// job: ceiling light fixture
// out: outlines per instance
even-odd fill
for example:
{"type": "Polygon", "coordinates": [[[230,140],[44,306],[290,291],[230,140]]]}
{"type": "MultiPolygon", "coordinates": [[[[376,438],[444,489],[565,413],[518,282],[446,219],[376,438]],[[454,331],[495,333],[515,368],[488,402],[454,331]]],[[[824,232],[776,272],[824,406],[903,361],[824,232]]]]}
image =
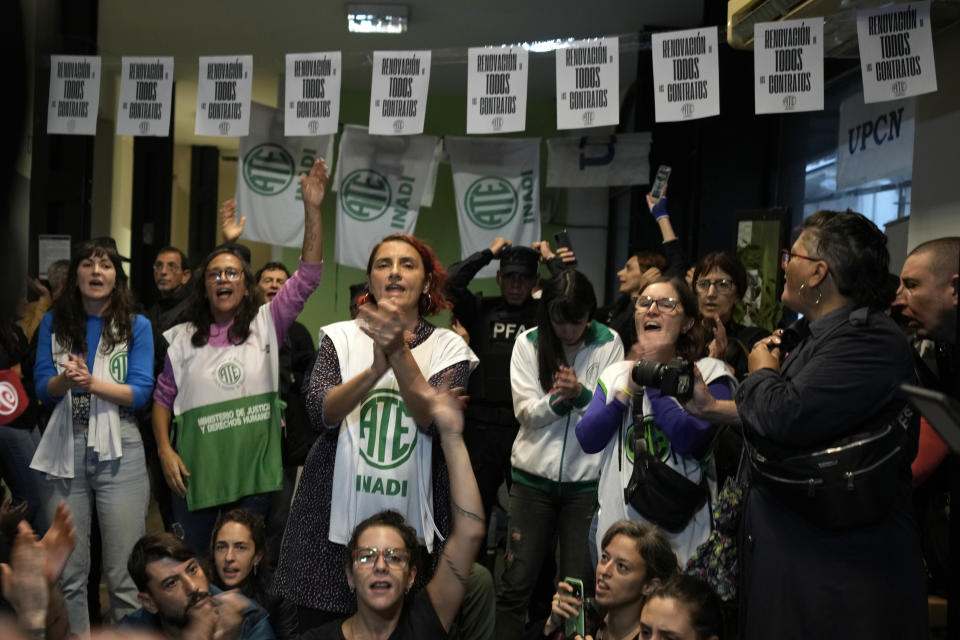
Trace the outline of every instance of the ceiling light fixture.
{"type": "Polygon", "coordinates": [[[376,4],[347,4],[348,32],[359,33],[400,34],[406,32],[408,20],[408,7],[404,5],[376,4]]]}

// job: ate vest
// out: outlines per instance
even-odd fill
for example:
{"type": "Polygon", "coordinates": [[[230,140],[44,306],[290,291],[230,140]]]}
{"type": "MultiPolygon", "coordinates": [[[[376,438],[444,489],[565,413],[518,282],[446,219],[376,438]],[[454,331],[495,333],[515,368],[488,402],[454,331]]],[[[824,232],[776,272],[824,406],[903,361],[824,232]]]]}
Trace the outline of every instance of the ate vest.
{"type": "MultiPolygon", "coordinates": [[[[538,300],[530,299],[520,306],[508,306],[502,297],[482,299],[479,317],[467,326],[470,333],[470,346],[479,359],[480,363],[470,379],[468,386],[471,407],[494,406],[506,408],[512,414],[513,400],[510,382],[510,364],[515,340],[523,331],[537,326],[538,300]]],[[[516,420],[511,420],[512,425],[517,426],[516,420]]]]}
{"type": "Polygon", "coordinates": [[[169,343],[168,355],[178,390],[173,409],[176,434],[173,444],[191,475],[186,479],[188,508],[195,510],[232,502],[245,496],[279,490],[282,485],[281,436],[283,404],[278,393],[278,347],[275,329],[269,305],[262,305],[250,326],[250,335],[244,343],[227,347],[213,347],[208,344],[199,348],[192,346],[193,324],[178,324],[163,334],[169,343]]]}

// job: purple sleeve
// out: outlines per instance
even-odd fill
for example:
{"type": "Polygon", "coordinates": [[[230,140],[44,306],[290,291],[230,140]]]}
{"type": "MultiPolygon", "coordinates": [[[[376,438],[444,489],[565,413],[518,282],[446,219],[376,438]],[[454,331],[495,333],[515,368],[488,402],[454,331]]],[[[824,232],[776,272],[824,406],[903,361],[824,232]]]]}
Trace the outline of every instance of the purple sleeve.
{"type": "Polygon", "coordinates": [[[277,336],[278,343],[283,343],[287,331],[301,311],[306,300],[317,287],[321,279],[322,269],[322,263],[306,263],[301,260],[297,271],[285,282],[269,305],[277,336]]]}
{"type": "MultiPolygon", "coordinates": [[[[714,424],[695,417],[685,411],[675,398],[661,395],[658,389],[646,387],[645,392],[650,401],[657,425],[667,437],[674,451],[680,456],[692,456],[702,451],[709,443],[715,431],[714,424]]],[[[728,400],[733,397],[726,378],[720,378],[707,386],[715,399],[728,400]]]]}
{"type": "Polygon", "coordinates": [[[169,356],[165,356],[164,365],[163,370],[157,378],[153,396],[154,401],[168,409],[172,414],[173,410],[174,401],[178,393],[176,382],[172,370],[171,362],[169,356]]]}
{"type": "Polygon", "coordinates": [[[602,450],[613,435],[622,421],[623,416],[628,407],[614,396],[613,402],[607,403],[605,393],[602,387],[598,384],[584,416],[576,426],[576,436],[583,450],[587,453],[595,453],[602,450]]]}

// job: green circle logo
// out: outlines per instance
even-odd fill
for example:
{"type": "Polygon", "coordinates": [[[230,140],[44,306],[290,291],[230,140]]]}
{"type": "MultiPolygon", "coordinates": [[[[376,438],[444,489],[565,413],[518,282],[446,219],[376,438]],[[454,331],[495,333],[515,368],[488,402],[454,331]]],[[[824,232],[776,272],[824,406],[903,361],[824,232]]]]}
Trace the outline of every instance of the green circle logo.
{"type": "Polygon", "coordinates": [[[375,468],[383,470],[397,468],[409,459],[416,445],[418,430],[399,393],[395,391],[378,390],[365,398],[360,409],[360,455],[367,464],[375,468]]]}
{"type": "Polygon", "coordinates": [[[510,182],[498,177],[483,177],[473,182],[467,190],[464,200],[465,209],[470,219],[478,226],[485,229],[498,229],[510,222],[516,214],[518,208],[519,198],[516,190],[510,182]]]}
{"type": "Polygon", "coordinates": [[[341,185],[341,199],[345,213],[353,219],[363,222],[375,220],[383,215],[391,204],[391,188],[389,183],[383,175],[375,171],[364,169],[351,172],[346,176],[341,185]]]}
{"type": "MultiPolygon", "coordinates": [[[[669,440],[659,427],[655,423],[653,416],[644,416],[640,426],[643,432],[642,442],[646,445],[650,454],[664,462],[669,456],[671,452],[671,448],[669,440]]],[[[635,429],[635,425],[631,424],[628,428],[624,437],[624,443],[626,451],[626,457],[632,463],[634,462],[635,452],[633,446],[633,433],[635,429]]]]}
{"type": "Polygon", "coordinates": [[[242,166],[242,173],[244,181],[251,190],[260,195],[271,196],[283,193],[292,182],[295,174],[295,168],[294,159],[287,150],[277,144],[269,143],[264,143],[253,148],[244,156],[242,166]]]}
{"type": "Polygon", "coordinates": [[[124,383],[126,379],[127,369],[127,352],[123,351],[112,356],[109,361],[108,365],[108,369],[112,379],[118,383],[124,383]]]}
{"type": "Polygon", "coordinates": [[[244,372],[242,366],[238,363],[234,361],[230,361],[221,364],[216,371],[217,379],[221,386],[227,388],[233,388],[238,386],[242,383],[244,376],[244,372]]]}

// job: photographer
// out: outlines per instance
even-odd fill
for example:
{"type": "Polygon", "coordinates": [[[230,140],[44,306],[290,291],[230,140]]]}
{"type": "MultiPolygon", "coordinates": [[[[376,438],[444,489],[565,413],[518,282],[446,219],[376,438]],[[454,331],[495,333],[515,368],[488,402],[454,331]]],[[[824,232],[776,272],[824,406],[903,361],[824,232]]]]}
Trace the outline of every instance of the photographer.
{"type": "Polygon", "coordinates": [[[706,357],[706,332],[698,322],[696,298],[680,278],[659,278],[640,290],[634,315],[641,361],[624,361],[611,365],[602,372],[588,410],[575,431],[582,448],[589,453],[603,451],[598,499],[600,505],[598,531],[604,531],[619,519],[647,520],[665,529],[682,565],[709,534],[711,526],[707,496],[716,492],[712,477],[712,461],[702,462],[715,431],[715,425],[688,414],[672,394],[677,386],[690,390],[692,368],[688,364],[695,361],[715,398],[730,398],[735,381],[722,361],[706,357]],[[634,465],[652,470],[646,482],[634,487],[634,465]],[[654,494],[645,494],[643,487],[653,488],[667,500],[659,502],[654,494]],[[686,372],[679,371],[677,357],[687,362],[686,372]]]}

